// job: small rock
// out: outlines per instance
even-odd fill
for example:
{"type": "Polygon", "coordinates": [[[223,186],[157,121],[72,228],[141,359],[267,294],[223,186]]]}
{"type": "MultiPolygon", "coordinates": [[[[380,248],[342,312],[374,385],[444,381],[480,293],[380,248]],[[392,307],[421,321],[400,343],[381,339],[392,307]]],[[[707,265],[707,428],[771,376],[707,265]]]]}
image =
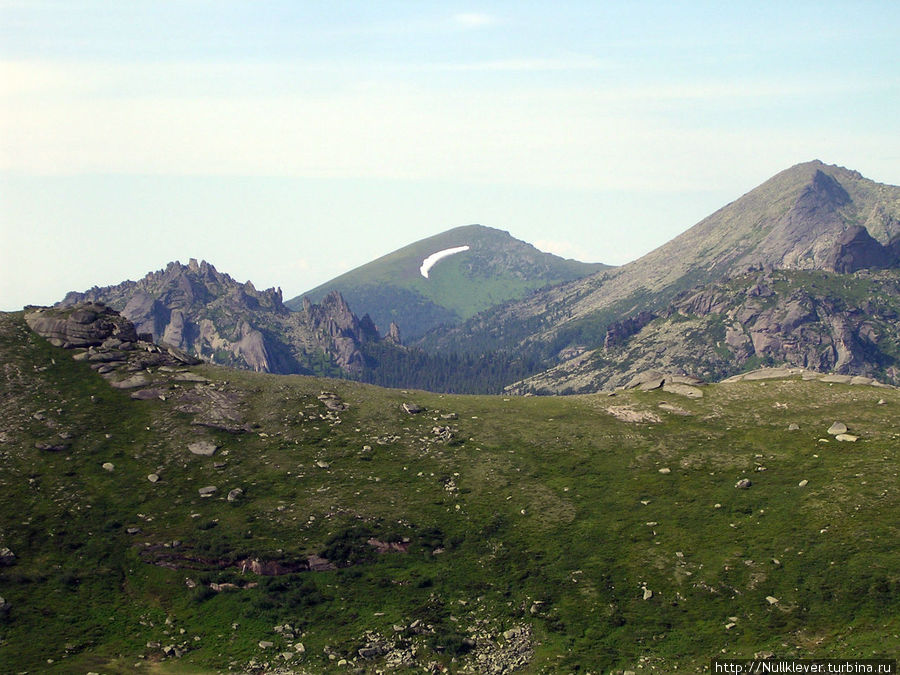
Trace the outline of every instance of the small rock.
{"type": "Polygon", "coordinates": [[[235,488],[230,490],[227,496],[227,502],[235,502],[243,496],[243,490],[240,488],[235,488]]]}
{"type": "Polygon", "coordinates": [[[669,474],[671,473],[671,469],[667,467],[663,467],[665,468],[661,468],[657,471],[661,474],[669,474]]]}
{"type": "Polygon", "coordinates": [[[653,591],[649,589],[645,588],[643,590],[643,600],[647,600],[651,599],[653,595],[653,591]]]}
{"type": "Polygon", "coordinates": [[[259,641],[258,646],[262,649],[268,649],[274,646],[274,643],[270,641],[259,641]]]}
{"type": "Polygon", "coordinates": [[[100,467],[106,471],[110,472],[114,471],[115,467],[113,463],[109,462],[105,462],[100,467]]]}
{"type": "Polygon", "coordinates": [[[201,440],[188,444],[188,450],[193,454],[203,456],[211,456],[216,452],[218,448],[215,444],[208,440],[201,440]]]}
{"type": "Polygon", "coordinates": [[[294,650],[298,653],[304,653],[305,651],[305,646],[301,643],[299,642],[294,645],[294,650]]]}
{"type": "Polygon", "coordinates": [[[207,486],[199,489],[198,490],[199,495],[204,498],[212,496],[218,489],[214,486],[207,486]]]}
{"type": "Polygon", "coordinates": [[[411,415],[423,412],[424,409],[420,406],[416,404],[406,402],[402,404],[402,409],[407,413],[411,415]]]}
{"type": "Polygon", "coordinates": [[[804,479],[798,483],[799,488],[800,487],[806,487],[808,484],[808,480],[804,479]]]}
{"type": "Polygon", "coordinates": [[[321,460],[317,460],[315,465],[319,467],[319,468],[326,469],[330,467],[330,465],[328,462],[321,460]]]}
{"type": "Polygon", "coordinates": [[[160,479],[159,475],[155,473],[152,473],[147,476],[148,481],[152,482],[150,483],[155,483],[159,481],[160,479]]]}
{"type": "Polygon", "coordinates": [[[747,478],[741,478],[734,486],[739,489],[747,489],[752,486],[752,482],[747,478]]]}
{"type": "Polygon", "coordinates": [[[877,405],[885,405],[886,403],[884,399],[882,398],[877,401],[877,405]]]}
{"type": "Polygon", "coordinates": [[[836,436],[837,435],[844,434],[848,431],[848,427],[843,423],[835,421],[829,428],[826,432],[830,435],[836,436]]]}
{"type": "Polygon", "coordinates": [[[789,431],[795,431],[800,429],[799,425],[796,423],[791,423],[788,428],[789,431]]]}
{"type": "Polygon", "coordinates": [[[846,433],[840,433],[835,436],[836,441],[849,442],[855,442],[858,440],[858,436],[846,433]]]}
{"type": "Polygon", "coordinates": [[[779,599],[772,596],[767,596],[766,599],[767,603],[771,605],[774,605],[779,603],[779,599]]]}
{"type": "Polygon", "coordinates": [[[2,547],[4,548],[0,548],[0,566],[9,566],[14,565],[16,561],[16,557],[13,551],[7,547],[2,547]]]}

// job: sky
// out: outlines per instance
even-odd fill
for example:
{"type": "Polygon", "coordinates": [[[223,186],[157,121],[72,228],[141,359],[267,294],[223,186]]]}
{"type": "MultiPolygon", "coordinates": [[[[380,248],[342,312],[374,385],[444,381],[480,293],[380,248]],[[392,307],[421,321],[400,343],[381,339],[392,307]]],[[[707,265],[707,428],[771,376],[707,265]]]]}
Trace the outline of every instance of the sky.
{"type": "Polygon", "coordinates": [[[59,301],[67,292],[138,278],[175,260],[205,259],[239,281],[251,280],[257,288],[281,287],[286,300],[399,247],[457,226],[477,223],[503,230],[544,250],[585,261],[624,264],[657,247],[785,168],[814,159],[849,167],[878,182],[900,185],[900,4],[891,0],[754,2],[528,1],[501,2],[309,0],[0,0],[0,311],[59,301]]]}

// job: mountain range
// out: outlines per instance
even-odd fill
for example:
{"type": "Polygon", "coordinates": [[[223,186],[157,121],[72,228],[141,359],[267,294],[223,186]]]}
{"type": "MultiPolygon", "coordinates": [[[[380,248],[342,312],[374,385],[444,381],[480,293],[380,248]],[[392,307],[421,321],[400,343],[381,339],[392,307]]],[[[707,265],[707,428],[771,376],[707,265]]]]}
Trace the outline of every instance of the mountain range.
{"type": "MultiPolygon", "coordinates": [[[[542,378],[555,391],[581,387],[563,374],[576,369],[583,383],[585,353],[603,348],[609,330],[622,334],[637,331],[649,316],[669,312],[669,304],[682,292],[721,282],[752,269],[820,270],[841,276],[862,270],[896,268],[900,257],[900,188],[868,181],[857,172],[815,161],[789,168],[708,217],[679,236],[632,263],[533,294],[526,299],[487,311],[458,327],[427,337],[423,345],[429,350],[454,352],[468,349],[533,355],[554,370],[542,378]],[[580,365],[560,367],[575,358],[580,365]]],[[[859,363],[844,361],[838,367],[852,373],[859,363]]],[[[728,372],[740,370],[742,363],[736,359],[728,372]]],[[[629,363],[621,363],[619,370],[627,372],[629,363]]],[[[694,370],[695,366],[686,362],[685,369],[694,370]]],[[[595,385],[606,381],[595,377],[595,385]]]]}
{"type": "Polygon", "coordinates": [[[896,282],[900,260],[900,188],[873,182],[854,171],[813,160],[785,170],[647,255],[620,267],[581,263],[544,253],[502,231],[478,225],[461,227],[418,241],[283,303],[280,290],[257,291],[250,282],[239,284],[207,263],[172,264],[137,281],[67,295],[62,306],[87,301],[106,303],[134,322],[141,332],[208,361],[268,372],[346,376],[386,386],[429,388],[442,391],[540,393],[586,392],[625,384],[641,369],[660,368],[717,380],[762,364],[783,364],[898,381],[900,335],[896,320],[896,282]]]}

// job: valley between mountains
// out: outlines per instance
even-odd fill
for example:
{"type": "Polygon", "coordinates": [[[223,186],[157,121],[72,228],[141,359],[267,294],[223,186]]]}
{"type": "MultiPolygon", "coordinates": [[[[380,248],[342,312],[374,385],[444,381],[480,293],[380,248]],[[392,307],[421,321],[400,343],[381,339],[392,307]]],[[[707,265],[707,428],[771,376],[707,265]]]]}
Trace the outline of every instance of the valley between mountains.
{"type": "Polygon", "coordinates": [[[71,292],[57,304],[0,315],[0,673],[194,674],[439,673],[704,673],[712,658],[895,658],[900,648],[900,496],[900,188],[872,182],[854,171],[814,161],[789,168],[640,259],[620,267],[563,260],[493,228],[466,225],[412,244],[286,302],[279,288],[259,290],[202,261],[174,262],[135,281],[71,292]]]}

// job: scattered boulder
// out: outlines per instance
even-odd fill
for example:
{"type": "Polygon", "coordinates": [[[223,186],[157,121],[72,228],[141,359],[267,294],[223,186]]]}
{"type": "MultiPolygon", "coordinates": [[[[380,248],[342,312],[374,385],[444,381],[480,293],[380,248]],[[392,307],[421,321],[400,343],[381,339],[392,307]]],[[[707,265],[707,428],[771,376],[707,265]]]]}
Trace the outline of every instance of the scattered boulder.
{"type": "Polygon", "coordinates": [[[113,463],[109,462],[106,462],[101,465],[101,468],[108,472],[113,472],[115,467],[113,463]]]}
{"type": "Polygon", "coordinates": [[[145,387],[151,383],[151,380],[145,375],[139,373],[118,381],[114,380],[110,381],[110,385],[114,388],[119,389],[130,389],[142,387],[145,387]]]}
{"type": "Polygon", "coordinates": [[[148,481],[152,483],[156,483],[160,480],[160,476],[156,473],[152,473],[147,476],[148,481]]]}
{"type": "Polygon", "coordinates": [[[147,389],[141,389],[131,393],[130,397],[135,400],[151,400],[158,399],[165,400],[167,390],[160,388],[151,388],[147,389]]]}
{"type": "Polygon", "coordinates": [[[667,475],[671,473],[671,469],[667,467],[663,467],[657,471],[661,474],[667,475]]]}
{"type": "Polygon", "coordinates": [[[848,427],[842,422],[835,421],[829,428],[827,431],[828,434],[836,436],[837,435],[844,434],[848,431],[848,427]]]}
{"type": "Polygon", "coordinates": [[[233,502],[237,501],[243,496],[244,492],[241,488],[235,488],[230,490],[227,496],[227,502],[233,502]]]}
{"type": "Polygon", "coordinates": [[[834,437],[837,441],[848,442],[855,442],[858,440],[858,436],[846,433],[841,433],[843,434],[838,434],[834,437]]]}
{"type": "Polygon", "coordinates": [[[703,391],[698,387],[680,383],[666,381],[663,385],[662,389],[666,392],[695,399],[703,397],[703,391]]]}
{"type": "Polygon", "coordinates": [[[214,486],[208,486],[197,489],[201,498],[211,497],[218,489],[214,486]]]}
{"type": "Polygon", "coordinates": [[[202,456],[213,456],[218,449],[218,446],[210,440],[200,440],[189,444],[188,449],[192,454],[202,456]]]}
{"type": "Polygon", "coordinates": [[[779,599],[773,596],[767,596],[765,599],[769,605],[774,605],[779,603],[779,599]]]}
{"type": "Polygon", "coordinates": [[[742,478],[736,482],[735,487],[739,489],[747,489],[752,486],[752,482],[747,478],[742,478]]]}
{"type": "Polygon", "coordinates": [[[7,547],[2,547],[4,548],[0,548],[0,566],[10,566],[14,565],[16,561],[16,557],[13,551],[7,547]]]}
{"type": "Polygon", "coordinates": [[[412,415],[420,413],[425,409],[418,405],[413,403],[405,402],[401,406],[404,411],[409,414],[412,415]]]}
{"type": "Polygon", "coordinates": [[[39,450],[53,452],[58,452],[63,451],[67,449],[69,445],[68,443],[59,443],[35,442],[35,448],[39,450]]]}
{"type": "Polygon", "coordinates": [[[636,388],[645,391],[649,391],[662,387],[666,380],[664,375],[660,371],[651,370],[636,374],[625,386],[626,389],[632,389],[636,388]]]}
{"type": "Polygon", "coordinates": [[[322,391],[317,397],[324,405],[327,409],[336,412],[340,412],[348,409],[349,406],[343,402],[334,392],[322,391]]]}
{"type": "Polygon", "coordinates": [[[642,599],[646,601],[647,600],[651,599],[653,596],[653,591],[647,588],[643,588],[643,590],[642,599]]]}

